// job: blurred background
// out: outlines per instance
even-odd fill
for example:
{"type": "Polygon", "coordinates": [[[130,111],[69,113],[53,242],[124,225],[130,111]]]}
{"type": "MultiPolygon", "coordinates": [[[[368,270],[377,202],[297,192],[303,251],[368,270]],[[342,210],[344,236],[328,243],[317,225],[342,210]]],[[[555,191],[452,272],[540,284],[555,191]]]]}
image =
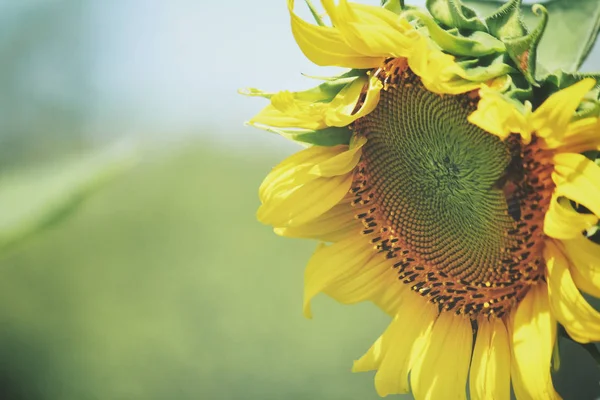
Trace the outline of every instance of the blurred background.
{"type": "MultiPolygon", "coordinates": [[[[299,148],[269,133],[242,126],[266,102],[238,95],[236,90],[250,86],[266,90],[301,89],[315,84],[299,73],[322,76],[334,72],[311,65],[297,48],[291,34],[284,0],[229,1],[183,0],[0,0],[0,400],[9,399],[312,399],[376,399],[371,373],[351,374],[351,365],[385,329],[389,319],[370,303],[346,308],[321,295],[314,303],[314,320],[301,316],[303,268],[315,245],[308,241],[281,239],[256,221],[257,188],[272,166],[299,148]]],[[[600,394],[598,371],[585,351],[566,342],[563,369],[577,372],[556,376],[559,390],[578,390],[578,399],[591,399],[600,394]]],[[[600,69],[600,53],[597,49],[586,66],[587,70],[600,69]]]]}

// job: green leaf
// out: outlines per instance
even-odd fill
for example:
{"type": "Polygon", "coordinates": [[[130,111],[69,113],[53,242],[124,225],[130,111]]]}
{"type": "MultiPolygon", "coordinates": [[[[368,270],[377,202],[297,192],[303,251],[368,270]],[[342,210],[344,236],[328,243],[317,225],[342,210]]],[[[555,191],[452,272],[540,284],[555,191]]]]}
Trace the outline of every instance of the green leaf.
{"type": "Polygon", "coordinates": [[[504,52],[506,49],[504,44],[499,40],[484,32],[478,31],[473,32],[468,36],[462,36],[458,33],[455,35],[443,29],[430,17],[424,13],[419,11],[409,11],[406,15],[413,15],[421,20],[421,21],[428,29],[430,37],[444,50],[453,55],[478,57],[500,52],[504,52]]]}
{"type": "Polygon", "coordinates": [[[586,78],[592,78],[596,80],[596,84],[593,91],[600,90],[600,72],[596,73],[571,73],[562,71],[558,71],[545,77],[544,84],[552,88],[552,90],[549,94],[556,92],[574,84],[586,78]]]}
{"type": "MultiPolygon", "coordinates": [[[[340,75],[332,77],[313,77],[316,79],[325,80],[325,82],[317,86],[304,91],[292,92],[295,99],[316,102],[329,102],[347,85],[353,82],[357,77],[366,75],[367,70],[352,69],[340,75]]],[[[240,94],[251,97],[261,97],[269,99],[278,92],[265,92],[256,88],[246,88],[246,89],[237,90],[240,94]]]]}
{"type": "Polygon", "coordinates": [[[537,85],[536,80],[537,57],[538,47],[539,43],[546,28],[548,20],[548,14],[546,9],[540,5],[534,5],[533,12],[537,15],[541,15],[541,19],[534,30],[523,36],[515,38],[510,38],[505,40],[506,48],[508,54],[528,81],[533,85],[537,85]]]}
{"type": "MultiPolygon", "coordinates": [[[[543,3],[549,14],[548,26],[538,48],[538,61],[545,70],[550,71],[563,70],[569,72],[576,72],[587,57],[595,42],[600,28],[600,0],[551,0],[543,3]]],[[[464,1],[484,16],[493,14],[505,3],[498,1],[466,0],[464,1]]],[[[522,10],[526,25],[531,28],[537,25],[538,18],[533,14],[530,6],[523,6],[522,10]]]]}
{"type": "Polygon", "coordinates": [[[463,68],[470,81],[479,82],[483,82],[504,75],[519,72],[504,61],[505,54],[497,54],[495,55],[470,59],[457,59],[457,63],[463,68]]]}
{"type": "MultiPolygon", "coordinates": [[[[591,357],[595,362],[598,367],[600,367],[600,351],[595,343],[580,343],[572,339],[561,324],[560,326],[559,324],[557,332],[558,336],[566,339],[572,342],[577,345],[581,346],[591,357]]],[[[594,301],[592,305],[597,309],[597,301],[594,301]]]]}
{"type": "Polygon", "coordinates": [[[485,19],[485,21],[491,34],[500,39],[504,40],[508,38],[519,37],[526,35],[527,29],[524,23],[521,11],[521,6],[522,0],[511,0],[500,8],[493,14],[485,19]]]}
{"type": "Polygon", "coordinates": [[[524,103],[527,101],[532,101],[534,96],[533,89],[532,85],[524,78],[522,74],[511,74],[509,76],[511,80],[510,88],[503,95],[512,100],[517,107],[524,112],[524,103]]]}
{"type": "Polygon", "coordinates": [[[487,32],[487,29],[485,25],[477,16],[476,12],[472,9],[466,6],[459,0],[427,0],[426,7],[435,19],[448,27],[462,29],[487,32]]]}
{"type": "Polygon", "coordinates": [[[290,128],[277,128],[259,124],[247,124],[249,125],[281,136],[294,141],[310,145],[327,146],[333,146],[343,144],[349,144],[352,136],[352,133],[348,127],[330,127],[319,130],[314,130],[290,128]]]}
{"type": "Polygon", "coordinates": [[[0,176],[0,257],[10,248],[49,226],[53,225],[72,213],[82,201],[109,180],[132,165],[135,159],[132,149],[119,146],[104,151],[39,168],[17,171],[0,176]]]}
{"type": "Polygon", "coordinates": [[[600,73],[570,73],[559,71],[552,74],[548,74],[541,83],[541,87],[539,91],[541,98],[546,98],[556,92],[572,85],[586,78],[592,78],[596,80],[596,85],[583,99],[575,114],[574,118],[579,119],[589,117],[596,117],[600,115],[600,73]]]}

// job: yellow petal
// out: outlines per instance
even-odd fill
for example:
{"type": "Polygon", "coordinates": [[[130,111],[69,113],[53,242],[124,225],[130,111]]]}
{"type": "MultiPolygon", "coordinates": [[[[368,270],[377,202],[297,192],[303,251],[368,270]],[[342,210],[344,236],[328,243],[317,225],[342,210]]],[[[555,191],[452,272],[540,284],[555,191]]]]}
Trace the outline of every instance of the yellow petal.
{"type": "Polygon", "coordinates": [[[399,311],[388,328],[362,358],[354,362],[353,372],[373,370],[378,370],[375,376],[375,384],[377,392],[381,396],[398,393],[406,393],[409,389],[408,375],[412,366],[430,337],[433,325],[438,313],[435,307],[416,294],[407,291],[404,295],[403,307],[399,311]]]}
{"type": "Polygon", "coordinates": [[[577,287],[583,291],[596,297],[600,297],[600,245],[594,243],[582,235],[572,239],[561,241],[565,250],[566,255],[571,262],[571,275],[577,287]]]}
{"type": "Polygon", "coordinates": [[[394,321],[394,330],[389,337],[391,341],[375,376],[375,386],[378,394],[383,397],[392,394],[408,393],[409,389],[409,373],[430,341],[435,321],[438,314],[437,308],[419,296],[407,291],[407,297],[412,297],[411,301],[406,301],[394,321]]]}
{"type": "MultiPolygon", "coordinates": [[[[406,284],[403,284],[398,278],[397,272],[394,268],[395,275],[393,277],[395,284],[388,285],[371,299],[379,308],[392,317],[396,316],[401,310],[403,297],[402,294],[406,289],[406,284]]],[[[417,299],[422,298],[413,292],[411,296],[416,296],[417,299]]],[[[411,300],[415,302],[419,300],[411,300]]]]}
{"type": "Polygon", "coordinates": [[[322,215],[340,202],[347,194],[352,184],[353,178],[353,170],[360,158],[360,149],[365,142],[363,138],[353,143],[351,150],[345,145],[330,147],[315,146],[299,152],[285,160],[279,165],[266,177],[259,190],[259,196],[262,203],[257,213],[257,217],[262,223],[272,225],[277,228],[296,227],[303,225],[322,215]]]}
{"type": "Polygon", "coordinates": [[[561,140],[551,141],[546,141],[546,147],[554,149],[559,152],[580,153],[591,150],[600,150],[600,119],[596,117],[589,117],[570,123],[564,136],[561,140]]]}
{"type": "Polygon", "coordinates": [[[336,242],[353,235],[359,236],[364,227],[361,221],[354,217],[359,211],[350,205],[348,201],[343,201],[334,207],[320,216],[302,225],[294,227],[279,227],[275,228],[275,233],[282,236],[300,238],[309,238],[316,239],[327,242],[336,242]]]}
{"type": "Polygon", "coordinates": [[[548,295],[546,285],[539,284],[532,287],[529,292],[517,307],[516,311],[511,312],[509,333],[512,347],[511,370],[511,376],[515,394],[518,399],[545,399],[552,400],[561,398],[554,390],[550,373],[553,349],[556,338],[556,321],[551,314],[548,302],[548,295]]]}
{"type": "Polygon", "coordinates": [[[580,293],[573,280],[568,268],[569,265],[567,260],[558,247],[551,241],[547,241],[544,253],[548,273],[547,277],[549,298],[552,311],[556,318],[564,327],[569,335],[575,340],[582,343],[587,343],[600,340],[600,314],[590,306],[580,293]]]}
{"type": "Polygon", "coordinates": [[[265,107],[248,122],[250,125],[264,125],[274,127],[280,127],[301,128],[313,130],[319,130],[328,126],[325,123],[325,114],[328,103],[317,103],[299,102],[296,100],[287,98],[279,94],[272,97],[271,101],[275,101],[277,106],[270,104],[265,107]],[[294,102],[290,105],[285,102],[294,102]]]}
{"type": "Polygon", "coordinates": [[[297,98],[290,91],[283,91],[271,96],[271,103],[262,110],[250,120],[248,124],[256,124],[277,127],[300,128],[314,130],[318,130],[333,126],[338,127],[347,126],[357,119],[366,115],[372,111],[378,103],[382,84],[378,78],[362,76],[349,83],[329,102],[319,102],[309,101],[297,98]],[[366,86],[366,97],[359,109],[355,110],[358,101],[366,86]]]}
{"type": "Polygon", "coordinates": [[[370,242],[361,236],[356,237],[351,237],[343,241],[335,243],[328,246],[321,243],[309,261],[305,271],[304,302],[304,315],[311,319],[310,300],[315,296],[337,281],[354,275],[365,266],[375,253],[370,242]]]}
{"type": "Polygon", "coordinates": [[[367,81],[366,77],[359,78],[349,85],[342,89],[338,95],[331,102],[325,115],[325,123],[329,126],[337,126],[339,127],[348,125],[357,119],[366,115],[372,111],[377,106],[380,96],[380,92],[383,86],[380,80],[373,75],[368,81],[368,85],[365,100],[359,109],[355,113],[354,111],[359,98],[367,81]]]}
{"type": "Polygon", "coordinates": [[[353,178],[352,174],[348,174],[329,178],[318,178],[302,184],[289,190],[280,192],[269,201],[262,204],[257,212],[257,217],[262,223],[276,227],[292,227],[302,225],[320,216],[337,204],[348,192],[352,184],[353,178]]]}
{"type": "Polygon", "coordinates": [[[348,151],[348,145],[339,145],[331,147],[315,146],[300,151],[288,157],[275,167],[272,170],[263,181],[259,189],[259,197],[262,202],[266,202],[272,197],[277,195],[279,191],[291,189],[307,181],[315,179],[318,175],[308,173],[315,165],[333,158],[342,153],[348,151]]]}
{"type": "Polygon", "coordinates": [[[411,374],[411,384],[415,398],[427,400],[446,399],[466,399],[466,385],[471,357],[472,341],[473,337],[471,323],[468,317],[457,315],[451,312],[441,312],[433,328],[430,339],[423,350],[422,354],[416,362],[411,374]]]}
{"type": "Polygon", "coordinates": [[[476,110],[468,117],[468,121],[484,130],[497,136],[504,140],[512,133],[519,133],[522,137],[524,143],[530,143],[532,129],[527,120],[527,115],[522,114],[516,107],[505,99],[496,91],[485,86],[480,89],[479,93],[480,99],[476,110]]]}
{"type": "Polygon", "coordinates": [[[325,293],[343,304],[352,304],[372,299],[385,289],[390,285],[403,285],[398,279],[397,272],[390,266],[389,261],[384,257],[376,254],[371,260],[353,274],[348,276],[333,283],[324,290],[325,293]]]}
{"type": "Polygon", "coordinates": [[[594,226],[598,223],[598,218],[592,214],[586,214],[578,213],[572,206],[570,201],[565,198],[560,198],[555,193],[552,197],[549,208],[545,216],[544,225],[544,233],[548,236],[557,239],[571,239],[582,235],[582,232],[594,226]]]}
{"type": "Polygon", "coordinates": [[[309,174],[321,177],[332,177],[338,175],[348,174],[359,162],[361,155],[361,149],[367,141],[365,137],[360,137],[351,143],[350,148],[346,151],[336,155],[326,160],[314,165],[309,171],[309,174]]]}
{"type": "Polygon", "coordinates": [[[379,7],[364,5],[351,4],[344,0],[340,0],[337,6],[333,0],[322,0],[325,9],[330,17],[333,24],[339,31],[348,45],[363,55],[380,58],[399,57],[406,57],[410,52],[412,44],[418,35],[408,22],[389,10],[379,7]]]}
{"type": "MultiPolygon", "coordinates": [[[[415,310],[413,304],[409,302],[409,309],[400,310],[393,316],[392,321],[385,331],[374,343],[360,359],[354,361],[352,372],[363,372],[377,370],[381,364],[391,343],[394,343],[402,324],[400,318],[412,310],[415,310]]],[[[409,296],[409,291],[403,290],[400,294],[401,302],[409,296]]],[[[416,302],[414,305],[417,306],[416,302]]]]}
{"type": "Polygon", "coordinates": [[[464,79],[464,71],[454,61],[453,57],[438,50],[430,48],[427,38],[420,36],[413,46],[412,51],[408,59],[408,64],[412,71],[420,77],[423,84],[428,90],[436,93],[447,94],[455,94],[464,93],[478,88],[482,85],[464,79]]]}
{"type": "Polygon", "coordinates": [[[337,28],[331,27],[312,25],[303,20],[293,12],[294,4],[294,0],[288,0],[288,8],[290,13],[292,30],[295,39],[298,45],[307,58],[317,65],[324,66],[338,66],[350,68],[365,69],[378,67],[384,59],[383,57],[371,57],[359,53],[346,42],[343,36],[337,28]]]}
{"type": "Polygon", "coordinates": [[[559,141],[563,138],[567,130],[568,125],[581,101],[586,94],[592,89],[595,84],[595,80],[591,78],[586,78],[550,96],[533,114],[531,122],[537,136],[541,137],[548,140],[559,141]]]}
{"type": "Polygon", "coordinates": [[[378,369],[385,354],[390,342],[389,338],[394,322],[387,328],[387,329],[382,336],[380,336],[364,355],[359,360],[355,360],[353,365],[352,372],[365,372],[378,369]]]}
{"type": "Polygon", "coordinates": [[[557,186],[555,190],[556,195],[560,196],[564,196],[578,203],[583,205],[596,215],[600,217],[600,166],[591,161],[581,154],[568,153],[554,154],[553,161],[555,166],[552,178],[557,186]]]}
{"type": "Polygon", "coordinates": [[[490,320],[486,318],[481,318],[478,322],[477,338],[473,352],[472,362],[470,372],[470,398],[474,400],[510,400],[510,349],[507,331],[502,319],[494,318],[490,320]]]}

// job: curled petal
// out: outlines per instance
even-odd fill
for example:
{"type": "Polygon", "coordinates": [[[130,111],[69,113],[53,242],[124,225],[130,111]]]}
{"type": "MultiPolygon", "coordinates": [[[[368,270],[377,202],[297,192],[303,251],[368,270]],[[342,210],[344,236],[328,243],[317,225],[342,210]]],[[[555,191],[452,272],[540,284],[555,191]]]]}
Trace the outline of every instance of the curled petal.
{"type": "Polygon", "coordinates": [[[320,130],[329,127],[342,127],[350,124],[357,119],[366,115],[372,111],[378,103],[382,84],[376,77],[369,78],[363,76],[355,79],[338,92],[330,102],[321,102],[303,99],[288,91],[283,91],[271,96],[271,103],[250,120],[249,124],[277,127],[285,127],[300,128],[312,130],[320,130]],[[357,104],[364,91],[366,97],[357,110],[357,104]]]}
{"type": "Polygon", "coordinates": [[[555,194],[552,198],[549,208],[545,216],[544,225],[544,233],[550,237],[557,239],[571,239],[582,235],[582,232],[592,227],[598,223],[598,217],[592,214],[588,214],[578,213],[572,206],[568,199],[559,197],[555,194]]]}
{"type": "Polygon", "coordinates": [[[288,8],[290,13],[292,30],[295,39],[298,45],[307,58],[316,64],[322,66],[339,66],[349,68],[365,69],[377,67],[384,59],[383,57],[373,57],[359,53],[359,52],[346,42],[343,35],[337,28],[333,27],[320,26],[311,24],[303,20],[294,13],[294,0],[288,0],[288,8]]]}
{"type": "Polygon", "coordinates": [[[349,46],[361,54],[373,57],[383,58],[396,57],[405,57],[409,55],[414,41],[419,35],[408,22],[389,10],[379,7],[364,5],[351,4],[346,0],[340,0],[337,6],[333,0],[322,0],[325,9],[330,17],[334,27],[338,29],[349,46]]]}
{"type": "Polygon", "coordinates": [[[562,242],[566,255],[570,261],[570,270],[573,279],[578,288],[587,293],[600,298],[600,245],[591,241],[582,235],[569,240],[563,240],[562,242]]]}
{"type": "Polygon", "coordinates": [[[549,240],[544,251],[548,273],[547,277],[550,305],[553,313],[559,322],[563,325],[567,332],[573,339],[583,343],[600,340],[600,313],[593,309],[582,296],[574,282],[570,272],[568,261],[556,244],[549,240]]]}
{"type": "Polygon", "coordinates": [[[583,205],[598,217],[600,217],[600,166],[580,154],[570,153],[561,153],[554,155],[553,160],[555,167],[552,177],[556,185],[555,194],[559,196],[564,196],[578,203],[583,205]]]}
{"type": "Polygon", "coordinates": [[[367,81],[367,77],[361,77],[345,88],[332,100],[325,115],[325,123],[329,126],[344,126],[348,125],[357,119],[369,114],[378,104],[380,96],[380,92],[383,86],[381,82],[378,78],[373,76],[367,81]],[[365,99],[359,109],[355,111],[358,100],[362,93],[368,82],[365,99]]]}

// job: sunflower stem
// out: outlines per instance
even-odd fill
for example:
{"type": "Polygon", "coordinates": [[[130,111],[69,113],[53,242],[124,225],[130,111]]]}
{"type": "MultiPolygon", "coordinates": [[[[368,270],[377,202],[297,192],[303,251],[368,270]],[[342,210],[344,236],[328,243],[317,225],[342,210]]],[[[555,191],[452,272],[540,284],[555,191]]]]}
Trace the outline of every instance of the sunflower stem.
{"type": "Polygon", "coordinates": [[[594,343],[588,343],[586,344],[582,344],[582,346],[593,358],[596,362],[598,367],[600,368],[600,352],[594,343]]]}
{"type": "Polygon", "coordinates": [[[600,351],[594,343],[579,343],[569,336],[565,329],[562,325],[558,325],[558,335],[563,337],[567,339],[576,344],[580,345],[583,349],[587,351],[589,355],[593,358],[599,368],[600,368],[600,351]]]}
{"type": "Polygon", "coordinates": [[[314,6],[310,0],[305,0],[306,3],[312,15],[316,22],[319,26],[325,26],[325,24],[323,20],[314,6]]]}

